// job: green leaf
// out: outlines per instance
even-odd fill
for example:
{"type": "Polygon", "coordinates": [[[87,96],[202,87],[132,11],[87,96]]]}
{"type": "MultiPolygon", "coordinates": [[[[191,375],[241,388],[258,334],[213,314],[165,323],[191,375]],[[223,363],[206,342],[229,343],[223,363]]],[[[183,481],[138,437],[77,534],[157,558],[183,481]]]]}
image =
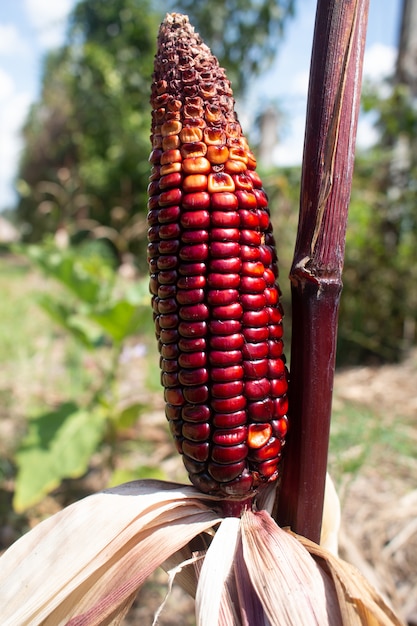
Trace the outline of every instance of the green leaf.
{"type": "Polygon", "coordinates": [[[52,320],[68,332],[88,349],[93,349],[99,341],[100,335],[87,319],[79,315],[75,314],[74,309],[63,304],[58,301],[52,296],[45,294],[38,294],[37,299],[38,303],[46,313],[50,316],[52,320]]]}
{"type": "Polygon", "coordinates": [[[134,424],[140,415],[140,414],[146,407],[146,405],[139,403],[134,403],[128,406],[114,417],[114,421],[116,422],[117,428],[127,428],[134,424]]]}
{"type": "Polygon", "coordinates": [[[109,334],[116,343],[120,343],[128,337],[137,333],[141,325],[148,316],[149,312],[148,307],[138,306],[125,299],[122,299],[97,312],[92,312],[89,317],[102,327],[104,331],[109,334]]]}
{"type": "Polygon", "coordinates": [[[18,470],[14,500],[14,507],[17,512],[21,512],[42,500],[45,495],[58,486],[63,478],[76,478],[83,475],[87,470],[91,456],[98,446],[103,436],[106,424],[104,413],[97,409],[90,412],[80,408],[74,403],[64,403],[55,411],[42,414],[29,421],[29,431],[16,455],[18,470]]]}

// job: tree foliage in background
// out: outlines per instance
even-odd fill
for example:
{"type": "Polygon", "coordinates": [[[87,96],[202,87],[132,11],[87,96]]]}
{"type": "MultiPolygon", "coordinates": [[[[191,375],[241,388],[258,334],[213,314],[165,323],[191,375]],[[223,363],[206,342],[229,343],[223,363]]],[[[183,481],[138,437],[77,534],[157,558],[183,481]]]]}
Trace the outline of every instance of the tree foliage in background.
{"type": "Polygon", "coordinates": [[[292,12],[294,0],[215,0],[211,3],[180,0],[162,4],[143,0],[80,0],[71,14],[66,45],[46,57],[41,97],[32,107],[23,131],[25,146],[18,175],[20,198],[17,210],[17,217],[28,241],[38,241],[46,234],[65,227],[76,241],[88,235],[110,239],[120,259],[128,251],[138,252],[133,242],[143,241],[145,233],[146,194],[149,172],[149,127],[150,121],[149,92],[158,25],[167,9],[189,13],[192,21],[233,77],[235,93],[242,93],[249,80],[263,69],[276,53],[276,42],[281,36],[285,21],[292,12]]]}
{"type": "Polygon", "coordinates": [[[363,95],[364,108],[376,115],[380,139],[374,148],[358,157],[348,228],[339,336],[339,361],[344,362],[361,362],[365,359],[398,360],[405,356],[416,340],[417,292],[417,103],[408,87],[400,83],[391,89],[389,96],[381,96],[377,89],[370,89],[363,95]]]}

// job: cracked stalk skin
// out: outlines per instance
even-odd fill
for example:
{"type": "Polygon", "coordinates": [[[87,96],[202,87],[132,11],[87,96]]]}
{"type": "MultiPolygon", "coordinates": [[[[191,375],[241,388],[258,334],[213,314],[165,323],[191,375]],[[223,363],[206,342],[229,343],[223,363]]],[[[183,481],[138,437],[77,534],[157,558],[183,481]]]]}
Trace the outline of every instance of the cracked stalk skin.
{"type": "Polygon", "coordinates": [[[248,499],[261,486],[277,478],[287,427],[287,399],[288,375],[283,355],[282,324],[277,259],[267,198],[256,170],[256,161],[243,134],[235,112],[233,94],[225,72],[183,15],[169,14],[160,27],[151,94],[152,118],[150,163],[152,167],[148,192],[148,258],[155,329],[160,355],[161,377],[170,429],[191,481],[201,491],[229,498],[248,499]]]}

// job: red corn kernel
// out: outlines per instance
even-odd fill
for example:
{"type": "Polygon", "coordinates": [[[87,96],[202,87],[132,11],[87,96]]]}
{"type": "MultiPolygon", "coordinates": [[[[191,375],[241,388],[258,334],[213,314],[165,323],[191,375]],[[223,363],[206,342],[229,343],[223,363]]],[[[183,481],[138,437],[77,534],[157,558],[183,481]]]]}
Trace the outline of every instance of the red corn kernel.
{"type": "Polygon", "coordinates": [[[189,321],[203,321],[209,317],[209,311],[207,306],[203,303],[199,303],[194,305],[182,306],[179,311],[179,315],[182,320],[189,321]]]}
{"type": "Polygon", "coordinates": [[[204,289],[199,288],[199,289],[182,290],[178,290],[176,294],[176,302],[182,305],[186,305],[195,304],[203,302],[205,295],[204,289]]]}
{"type": "Polygon", "coordinates": [[[180,222],[184,228],[205,229],[209,227],[210,223],[210,213],[206,210],[200,210],[196,211],[189,211],[182,214],[180,222]]]}
{"type": "Polygon", "coordinates": [[[247,494],[251,492],[254,480],[252,475],[245,469],[240,476],[234,480],[227,482],[220,486],[225,495],[232,496],[239,496],[247,494]]]}
{"type": "MultiPolygon", "coordinates": [[[[162,176],[159,181],[159,186],[161,190],[173,187],[177,187],[181,185],[182,177],[181,173],[177,172],[175,173],[169,174],[165,176],[162,176]]],[[[150,193],[149,191],[149,195],[153,195],[150,193]]]]}
{"type": "Polygon", "coordinates": [[[251,419],[262,422],[266,420],[272,420],[274,413],[274,401],[270,398],[265,398],[267,399],[248,403],[248,413],[251,419]]]}
{"type": "Polygon", "coordinates": [[[274,435],[279,438],[283,439],[286,435],[288,430],[288,420],[285,416],[280,419],[271,421],[271,426],[273,430],[274,435]]]}
{"type": "Polygon", "coordinates": [[[204,441],[208,439],[210,435],[210,425],[206,422],[204,423],[184,423],[182,426],[182,434],[185,439],[198,442],[204,441]]]}
{"type": "Polygon", "coordinates": [[[261,342],[253,343],[245,343],[242,348],[242,354],[244,359],[249,360],[255,360],[265,358],[267,357],[269,352],[268,343],[265,341],[261,342]]]}
{"type": "Polygon", "coordinates": [[[175,327],[172,329],[160,329],[160,338],[161,342],[166,343],[172,343],[177,342],[179,338],[179,334],[175,327]]]}
{"type": "Polygon", "coordinates": [[[214,306],[211,312],[213,317],[217,320],[237,320],[241,318],[243,313],[242,305],[238,302],[237,302],[223,306],[214,306]]]}
{"type": "Polygon", "coordinates": [[[251,294],[246,293],[242,294],[240,299],[242,306],[245,310],[259,310],[264,308],[266,304],[266,298],[263,293],[251,294]]]}
{"type": "Polygon", "coordinates": [[[179,240],[169,240],[161,241],[158,246],[158,250],[160,254],[175,254],[178,250],[180,246],[179,240]]]}
{"type": "Polygon", "coordinates": [[[230,210],[228,211],[237,209],[238,205],[237,197],[234,193],[226,192],[227,191],[219,192],[212,194],[211,199],[211,203],[212,209],[216,209],[225,211],[230,210]]]}
{"type": "Polygon", "coordinates": [[[245,426],[240,426],[236,428],[216,430],[213,434],[213,443],[220,446],[233,446],[245,442],[247,436],[248,428],[245,426]]]}
{"type": "Polygon", "coordinates": [[[239,287],[240,283],[240,278],[239,274],[231,273],[227,273],[223,274],[212,272],[208,277],[208,285],[212,288],[224,288],[226,289],[231,288],[235,288],[239,287]]]}
{"type": "Polygon", "coordinates": [[[198,406],[191,405],[187,405],[182,408],[181,412],[181,416],[183,420],[190,422],[208,422],[210,418],[211,413],[209,407],[205,405],[196,405],[198,406]]]}
{"type": "Polygon", "coordinates": [[[239,395],[231,398],[213,398],[211,401],[211,406],[213,410],[219,414],[226,413],[226,412],[231,413],[239,412],[246,407],[247,401],[243,395],[239,395]]]}
{"type": "Polygon", "coordinates": [[[176,359],[180,353],[176,344],[162,344],[160,348],[160,352],[162,357],[169,359],[176,359]]]}
{"type": "Polygon", "coordinates": [[[282,445],[280,440],[272,436],[268,443],[259,449],[251,450],[250,456],[251,460],[260,462],[268,460],[278,456],[281,450],[282,445]]]}
{"type": "Polygon", "coordinates": [[[259,247],[255,247],[248,245],[245,244],[241,246],[241,257],[243,261],[256,261],[260,260],[261,255],[259,247]]]}
{"type": "Polygon", "coordinates": [[[226,483],[232,480],[237,478],[241,474],[245,467],[245,460],[238,462],[225,465],[221,464],[213,463],[208,463],[208,470],[211,476],[217,481],[221,483],[226,483]]]}
{"type": "Polygon", "coordinates": [[[198,461],[203,462],[207,460],[209,456],[209,444],[200,442],[199,443],[186,440],[184,440],[182,447],[183,453],[189,457],[198,461]]]}
{"type": "Polygon", "coordinates": [[[274,402],[274,418],[278,418],[282,417],[286,415],[288,411],[288,399],[286,395],[284,395],[281,397],[275,398],[273,402],[274,402]]]}
{"type": "Polygon", "coordinates": [[[253,262],[247,261],[242,263],[242,275],[247,276],[253,277],[257,278],[262,277],[265,269],[263,263],[259,261],[253,262]]]}
{"type": "Polygon", "coordinates": [[[158,274],[158,279],[161,284],[175,284],[178,276],[177,271],[173,270],[168,270],[166,271],[160,271],[158,274]]]}
{"type": "Polygon", "coordinates": [[[248,327],[242,328],[242,333],[245,339],[249,343],[253,343],[265,341],[269,338],[269,328],[267,327],[254,328],[248,327]]]}
{"type": "Polygon", "coordinates": [[[203,287],[205,284],[205,277],[201,276],[206,272],[206,264],[202,262],[198,262],[194,263],[182,263],[179,267],[179,273],[184,276],[184,278],[180,277],[179,280],[178,288],[184,289],[189,288],[195,288],[197,285],[193,283],[195,283],[199,279],[203,279],[203,287]],[[190,278],[194,285],[193,287],[189,286],[189,287],[182,286],[190,278]]]}
{"type": "MultiPolygon", "coordinates": [[[[188,276],[182,276],[178,279],[177,286],[179,291],[183,289],[184,290],[192,290],[205,287],[206,281],[206,277],[199,275],[192,275],[188,276]]],[[[181,274],[181,267],[180,272],[181,274]]]]}
{"type": "Polygon", "coordinates": [[[157,304],[157,312],[162,314],[166,314],[173,313],[177,310],[178,306],[176,300],[174,299],[166,299],[164,300],[160,300],[157,304]]]}
{"type": "Polygon", "coordinates": [[[166,191],[161,192],[159,196],[159,204],[161,207],[166,206],[177,204],[181,201],[182,191],[178,188],[170,189],[166,191]]]}
{"type": "Polygon", "coordinates": [[[240,226],[240,218],[239,214],[234,212],[228,211],[213,211],[211,214],[211,223],[213,227],[230,228],[234,228],[240,226]]]}
{"type": "Polygon", "coordinates": [[[204,321],[195,321],[193,322],[180,322],[178,326],[178,331],[181,336],[186,338],[201,337],[206,336],[207,332],[207,323],[204,321]]]}
{"type": "Polygon", "coordinates": [[[285,375],[285,367],[284,363],[282,359],[269,359],[268,362],[268,374],[270,378],[279,378],[285,375]]]}
{"type": "Polygon", "coordinates": [[[213,350],[228,351],[237,350],[244,345],[244,338],[243,334],[239,333],[233,333],[235,334],[224,335],[212,335],[210,338],[210,346],[213,350]]]}
{"type": "Polygon", "coordinates": [[[233,241],[239,241],[240,237],[240,230],[237,228],[225,228],[212,228],[210,233],[212,241],[222,242],[233,241]]]}
{"type": "MultiPolygon", "coordinates": [[[[239,395],[243,392],[244,387],[244,383],[240,380],[235,381],[226,383],[214,383],[211,390],[213,398],[233,398],[239,395]]],[[[249,383],[246,383],[245,385],[245,386],[249,383]]]]}
{"type": "Polygon", "coordinates": [[[214,462],[222,464],[230,464],[235,463],[241,461],[247,457],[248,451],[248,447],[243,443],[235,445],[225,446],[214,445],[211,452],[211,457],[214,462]]]}
{"type": "Polygon", "coordinates": [[[221,367],[213,367],[210,372],[212,380],[218,382],[225,382],[230,381],[239,380],[243,378],[244,372],[242,365],[233,365],[235,366],[221,367]]]}
{"type": "Polygon", "coordinates": [[[257,327],[265,327],[268,323],[268,312],[264,309],[260,311],[243,311],[242,322],[243,324],[252,328],[257,327]]]}
{"type": "Polygon", "coordinates": [[[264,446],[269,440],[272,434],[272,429],[271,424],[267,423],[255,423],[249,425],[248,430],[248,439],[247,437],[248,446],[253,449],[258,449],[264,446]]]}
{"type": "Polygon", "coordinates": [[[184,398],[183,394],[182,389],[178,387],[179,388],[167,389],[165,390],[164,394],[164,398],[166,402],[172,405],[176,406],[180,406],[185,403],[184,402],[184,398]]]}
{"type": "Polygon", "coordinates": [[[161,383],[163,387],[167,388],[172,387],[176,387],[180,384],[178,374],[174,372],[166,373],[168,372],[161,372],[161,383]]]}
{"type": "Polygon", "coordinates": [[[238,301],[239,296],[239,292],[235,289],[215,289],[217,290],[210,289],[207,293],[207,303],[214,306],[219,305],[225,305],[233,303],[238,301]]]}
{"type": "Polygon", "coordinates": [[[206,260],[208,256],[209,248],[207,244],[203,243],[204,244],[199,244],[183,246],[180,250],[179,255],[182,260],[187,261],[201,261],[206,260]]]}
{"type": "MultiPolygon", "coordinates": [[[[173,163],[177,163],[181,162],[182,159],[180,151],[176,149],[173,149],[165,151],[160,155],[160,161],[161,165],[167,165],[173,163]]],[[[161,168],[161,174],[164,175],[164,173],[161,168]]]]}
{"type": "Polygon", "coordinates": [[[266,479],[270,479],[276,474],[278,470],[279,458],[275,458],[258,464],[258,470],[266,479]]]}
{"type": "Polygon", "coordinates": [[[210,205],[210,194],[205,191],[199,191],[201,192],[196,192],[185,194],[182,199],[182,207],[184,210],[195,209],[208,209],[210,205]]]}
{"type": "Polygon", "coordinates": [[[215,258],[220,258],[235,257],[239,256],[240,250],[240,244],[237,242],[212,241],[210,244],[210,254],[215,258]]]}
{"type": "Polygon", "coordinates": [[[257,400],[265,398],[269,394],[271,387],[270,381],[266,378],[261,378],[256,380],[249,380],[244,383],[244,392],[248,400],[257,400]]]}
{"type": "Polygon", "coordinates": [[[170,405],[172,404],[166,404],[165,407],[165,414],[168,420],[180,420],[181,414],[181,407],[170,405]]]}
{"type": "Polygon", "coordinates": [[[258,360],[252,360],[244,361],[243,364],[244,368],[245,376],[250,379],[257,379],[266,377],[268,374],[268,359],[260,359],[258,360]]]}
{"type": "Polygon", "coordinates": [[[271,380],[271,392],[272,396],[277,398],[282,396],[286,393],[288,388],[288,384],[286,379],[287,378],[283,377],[275,380],[271,380]]]}
{"type": "Polygon", "coordinates": [[[209,357],[210,363],[218,367],[223,367],[228,365],[232,365],[239,364],[242,360],[242,354],[240,350],[234,350],[220,351],[214,350],[210,352],[209,357]]]}
{"type": "Polygon", "coordinates": [[[184,387],[184,399],[188,402],[192,404],[200,404],[208,401],[209,395],[209,389],[206,385],[204,385],[193,387],[184,387]]]}
{"type": "Polygon", "coordinates": [[[223,273],[228,274],[230,273],[237,274],[240,272],[242,265],[242,261],[237,257],[233,258],[223,259],[210,259],[210,270],[214,273],[223,273]]]}
{"type": "Polygon", "coordinates": [[[261,245],[261,233],[254,230],[242,229],[240,233],[240,243],[258,247],[261,245]]]}
{"type": "Polygon", "coordinates": [[[240,221],[243,228],[250,229],[259,229],[260,223],[259,216],[253,210],[241,209],[239,212],[240,221]]]}
{"type": "Polygon", "coordinates": [[[209,239],[209,234],[207,230],[197,229],[199,230],[184,230],[182,234],[182,243],[187,244],[198,244],[202,242],[207,242],[209,239]]]}
{"type": "Polygon", "coordinates": [[[239,320],[211,320],[209,323],[209,329],[212,334],[221,335],[225,335],[229,336],[240,332],[241,328],[241,324],[239,320]]]}
{"type": "Polygon", "coordinates": [[[194,338],[190,339],[180,338],[178,343],[178,347],[180,351],[187,352],[192,352],[205,351],[207,347],[207,343],[205,338],[201,337],[202,338],[194,338]]]}
{"type": "Polygon", "coordinates": [[[158,269],[162,270],[169,269],[175,269],[178,264],[178,260],[177,256],[171,255],[164,255],[159,257],[157,261],[157,265],[158,269]]]}
{"type": "Polygon", "coordinates": [[[218,428],[223,430],[216,430],[213,436],[213,442],[216,435],[221,436],[221,432],[228,432],[227,429],[231,429],[236,430],[236,428],[245,425],[247,419],[247,415],[245,410],[237,410],[231,413],[214,413],[213,418],[213,425],[218,428]]]}
{"type": "MultiPolygon", "coordinates": [[[[207,359],[205,351],[195,351],[197,352],[192,352],[180,354],[178,360],[178,364],[183,368],[200,368],[207,364],[206,363],[207,359]]],[[[205,380],[200,382],[206,382],[205,380]]]]}
{"type": "Polygon", "coordinates": [[[180,237],[181,231],[179,224],[175,223],[170,223],[159,226],[159,237],[162,239],[176,239],[180,237]]]}

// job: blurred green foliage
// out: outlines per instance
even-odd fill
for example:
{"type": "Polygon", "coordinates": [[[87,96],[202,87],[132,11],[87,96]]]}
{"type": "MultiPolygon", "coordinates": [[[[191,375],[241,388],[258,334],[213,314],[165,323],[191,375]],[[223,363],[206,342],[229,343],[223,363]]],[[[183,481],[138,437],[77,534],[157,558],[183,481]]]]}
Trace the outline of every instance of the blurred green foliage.
{"type": "Polygon", "coordinates": [[[394,361],[402,359],[416,342],[417,300],[417,109],[415,100],[405,86],[398,85],[390,88],[388,95],[382,95],[375,87],[365,89],[363,101],[365,110],[373,113],[380,136],[377,146],[357,156],[347,234],[346,251],[339,329],[339,363],[356,363],[368,360],[379,361],[394,361]]]}
{"type": "Polygon", "coordinates": [[[119,262],[128,252],[136,254],[140,266],[146,231],[145,221],[149,170],[150,90],[158,26],[167,10],[189,12],[193,23],[236,80],[234,87],[236,94],[243,91],[251,77],[260,72],[273,58],[286,21],[293,11],[294,0],[217,0],[213,3],[172,0],[166,3],[141,0],[80,0],[71,14],[66,45],[46,56],[40,100],[32,106],[23,131],[24,143],[17,184],[20,197],[16,212],[26,242],[36,242],[59,228],[66,228],[75,243],[91,235],[108,239],[119,262]]]}
{"type": "Polygon", "coordinates": [[[89,245],[60,249],[52,241],[41,245],[24,246],[19,249],[49,278],[57,282],[63,289],[40,294],[37,301],[51,319],[78,342],[84,350],[94,351],[102,370],[95,382],[85,393],[59,403],[53,410],[44,411],[29,420],[27,433],[16,453],[17,474],[14,501],[15,511],[21,511],[38,502],[64,479],[82,476],[87,470],[93,453],[105,443],[109,448],[111,465],[119,431],[127,428],[137,420],[144,406],[139,402],[121,403],[118,381],[118,368],[123,348],[127,340],[137,337],[139,332],[151,327],[151,319],[147,281],[137,281],[122,288],[118,282],[113,259],[102,247],[89,245]]]}

